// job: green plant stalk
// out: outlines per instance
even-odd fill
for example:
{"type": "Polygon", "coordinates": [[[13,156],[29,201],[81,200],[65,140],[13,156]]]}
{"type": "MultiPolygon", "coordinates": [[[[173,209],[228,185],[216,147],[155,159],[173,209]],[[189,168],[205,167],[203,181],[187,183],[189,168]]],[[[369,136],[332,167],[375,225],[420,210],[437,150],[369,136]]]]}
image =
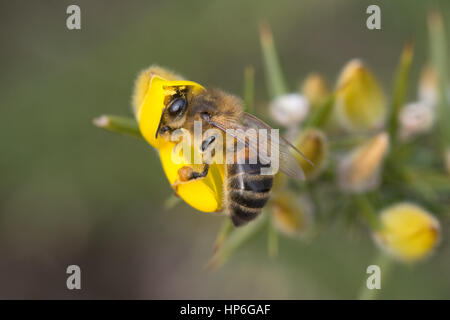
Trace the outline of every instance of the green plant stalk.
{"type": "Polygon", "coordinates": [[[254,221],[245,226],[240,227],[235,229],[231,232],[226,240],[220,248],[216,252],[208,263],[207,268],[214,270],[220,268],[239,247],[246,242],[253,236],[259,232],[266,223],[269,217],[269,213],[263,211],[260,217],[254,221]]]}
{"type": "Polygon", "coordinates": [[[406,169],[413,173],[416,179],[418,180],[422,179],[434,187],[436,191],[441,191],[450,193],[450,180],[448,176],[440,172],[429,169],[418,168],[410,167],[406,167],[406,169]]]}
{"type": "Polygon", "coordinates": [[[317,187],[318,187],[316,183],[315,185],[314,181],[305,183],[305,186],[314,204],[314,211],[318,221],[323,222],[324,222],[324,216],[317,187]]]}
{"type": "Polygon", "coordinates": [[[260,39],[262,50],[264,66],[266,77],[267,88],[271,99],[276,97],[287,93],[287,88],[285,80],[274,43],[272,33],[268,24],[266,23],[261,23],[260,28],[260,39]]]}
{"type": "Polygon", "coordinates": [[[234,228],[233,224],[232,223],[228,217],[226,217],[224,222],[217,236],[216,240],[214,244],[214,252],[217,252],[228,237],[234,228]]]}
{"type": "Polygon", "coordinates": [[[359,211],[362,217],[368,225],[372,230],[379,230],[381,226],[380,223],[378,216],[371,202],[367,196],[366,194],[356,194],[358,195],[354,195],[354,199],[359,209],[359,211]]]}
{"type": "Polygon", "coordinates": [[[367,141],[367,136],[365,135],[359,135],[353,134],[355,135],[344,137],[339,137],[338,139],[329,141],[329,143],[330,149],[335,150],[352,148],[357,146],[360,145],[366,141],[367,141]]]}
{"type": "Polygon", "coordinates": [[[249,66],[245,68],[244,75],[244,99],[245,111],[249,113],[254,114],[255,110],[254,103],[254,70],[253,66],[249,66]]]}
{"type": "Polygon", "coordinates": [[[164,210],[170,210],[175,207],[175,206],[181,202],[182,202],[182,199],[174,194],[172,194],[165,200],[163,206],[164,210]]]}
{"type": "Polygon", "coordinates": [[[112,132],[140,139],[143,139],[136,121],[134,118],[123,117],[119,116],[107,115],[102,115],[93,120],[93,124],[98,127],[106,130],[112,132]]]}
{"type": "Polygon", "coordinates": [[[400,111],[403,106],[405,102],[406,94],[408,89],[410,77],[409,77],[412,61],[413,59],[414,47],[411,41],[404,46],[397,69],[394,82],[393,95],[390,111],[389,120],[389,133],[390,139],[392,144],[395,144],[397,138],[398,122],[398,118],[400,111]]]}
{"type": "Polygon", "coordinates": [[[333,92],[324,104],[316,109],[314,113],[309,117],[304,126],[304,128],[316,127],[320,127],[323,126],[330,115],[333,106],[336,98],[336,92],[333,92]]]}
{"type": "Polygon", "coordinates": [[[438,75],[439,89],[439,103],[437,115],[439,129],[442,135],[441,142],[442,151],[444,152],[450,148],[450,102],[447,93],[449,83],[447,58],[448,58],[446,43],[446,38],[443,21],[441,14],[437,11],[431,13],[428,19],[430,42],[431,60],[433,68],[438,75]]]}
{"type": "Polygon", "coordinates": [[[278,254],[279,248],[278,235],[277,231],[274,226],[273,222],[273,218],[269,219],[267,220],[269,220],[268,227],[268,245],[267,250],[268,248],[268,254],[270,258],[274,258],[279,255],[278,254]]]}
{"type": "MultiPolygon", "coordinates": [[[[381,277],[381,289],[369,289],[367,286],[367,278],[363,280],[363,283],[357,297],[358,300],[375,300],[385,285],[385,283],[389,276],[393,268],[394,263],[392,259],[381,251],[377,250],[377,255],[374,261],[373,265],[376,265],[380,267],[381,277]]],[[[368,278],[371,275],[367,275],[368,278]]]]}

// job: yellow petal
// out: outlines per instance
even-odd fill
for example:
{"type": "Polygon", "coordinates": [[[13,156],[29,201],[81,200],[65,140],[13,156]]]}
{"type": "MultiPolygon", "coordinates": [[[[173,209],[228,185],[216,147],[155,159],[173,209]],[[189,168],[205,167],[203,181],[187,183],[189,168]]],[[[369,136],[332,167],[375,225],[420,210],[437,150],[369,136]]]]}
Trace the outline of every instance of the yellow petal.
{"type": "Polygon", "coordinates": [[[324,78],[320,74],[316,73],[312,73],[307,76],[303,82],[302,87],[302,92],[306,97],[310,103],[313,108],[321,107],[327,100],[331,93],[328,85],[324,78]]]}
{"type": "Polygon", "coordinates": [[[157,76],[164,79],[171,81],[180,80],[184,80],[181,76],[164,68],[160,67],[156,65],[153,65],[148,68],[140,72],[140,73],[136,79],[132,99],[132,105],[134,113],[137,119],[137,112],[147,94],[149,87],[150,81],[153,76],[157,76]]]}
{"type": "Polygon", "coordinates": [[[273,219],[275,227],[281,232],[290,236],[302,236],[309,231],[313,221],[312,213],[312,209],[306,198],[299,199],[299,196],[289,191],[284,192],[276,195],[275,194],[270,204],[273,214],[273,219]]]}
{"type": "MultiPolygon", "coordinates": [[[[190,182],[185,184],[179,185],[178,190],[178,195],[188,204],[198,210],[204,212],[215,212],[220,210],[222,206],[224,171],[224,165],[211,164],[207,177],[200,180],[190,182]]],[[[178,170],[188,164],[184,163],[177,164],[172,161],[172,154],[175,143],[171,142],[162,146],[159,150],[160,157],[163,168],[167,178],[170,184],[174,183],[177,178],[178,170]]],[[[196,152],[193,148],[191,152],[196,152]]]]}
{"type": "Polygon", "coordinates": [[[360,146],[357,147],[340,160],[338,173],[339,185],[345,190],[353,192],[363,192],[374,189],[379,184],[379,174],[389,147],[389,135],[385,132],[381,132],[360,146]]]}
{"type": "Polygon", "coordinates": [[[381,127],[385,120],[387,109],[386,100],[381,87],[378,82],[366,67],[358,60],[351,60],[344,68],[339,78],[337,86],[337,94],[335,104],[335,110],[338,120],[343,128],[349,131],[365,131],[375,129],[381,127]]]}
{"type": "Polygon", "coordinates": [[[408,203],[399,203],[388,208],[383,211],[380,216],[381,224],[380,230],[375,233],[375,238],[380,246],[392,255],[397,258],[404,261],[412,262],[423,258],[429,254],[438,242],[440,233],[440,226],[438,220],[422,208],[416,205],[408,203]]]}
{"type": "Polygon", "coordinates": [[[309,160],[311,160],[314,165],[312,165],[306,161],[304,157],[303,157],[296,152],[295,156],[299,162],[304,171],[306,178],[312,179],[318,176],[322,171],[325,166],[328,154],[328,146],[327,139],[324,133],[317,129],[312,128],[308,129],[301,133],[294,144],[309,160]]]}
{"type": "Polygon", "coordinates": [[[157,140],[155,137],[162,113],[171,96],[176,93],[176,88],[189,88],[193,94],[194,93],[204,90],[202,86],[194,82],[181,80],[175,81],[168,81],[158,76],[154,75],[150,80],[149,87],[142,103],[138,108],[136,117],[139,123],[139,127],[144,138],[154,147],[159,148],[168,141],[160,137],[157,140]]]}
{"type": "MultiPolygon", "coordinates": [[[[159,75],[170,74],[161,69],[158,75],[147,71],[140,75],[135,87],[135,92],[133,102],[137,103],[141,102],[139,106],[135,106],[136,117],[138,121],[141,133],[148,143],[158,150],[163,168],[170,185],[174,183],[178,177],[178,170],[184,166],[192,166],[190,159],[183,159],[179,163],[175,163],[172,158],[172,154],[177,142],[170,141],[161,137],[155,138],[156,133],[162,113],[172,95],[176,93],[176,89],[188,88],[191,95],[204,90],[203,86],[191,81],[177,80],[167,81],[159,75]],[[148,88],[144,88],[147,84],[148,88]]],[[[207,176],[203,179],[179,185],[178,190],[178,195],[187,203],[199,211],[208,212],[213,212],[221,210],[222,206],[224,171],[224,165],[211,164],[210,168],[207,176]]],[[[196,151],[192,148],[191,153],[196,151]]]]}

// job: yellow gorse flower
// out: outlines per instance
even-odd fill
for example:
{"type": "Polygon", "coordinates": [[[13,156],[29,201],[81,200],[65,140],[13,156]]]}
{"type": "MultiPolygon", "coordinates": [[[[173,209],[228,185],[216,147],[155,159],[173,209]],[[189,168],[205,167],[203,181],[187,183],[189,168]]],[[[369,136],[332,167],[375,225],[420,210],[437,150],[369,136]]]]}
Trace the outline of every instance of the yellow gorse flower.
{"type": "Polygon", "coordinates": [[[310,128],[301,133],[294,144],[309,159],[314,165],[310,165],[305,159],[305,158],[297,154],[295,155],[297,159],[304,171],[305,175],[308,180],[312,179],[318,176],[322,171],[325,166],[328,154],[328,144],[327,139],[324,133],[320,130],[314,128],[310,128]]]}
{"type": "Polygon", "coordinates": [[[380,170],[389,147],[389,137],[386,132],[382,132],[367,141],[353,150],[340,161],[338,173],[339,185],[345,190],[352,192],[364,192],[374,188],[378,185],[380,170]]]}
{"type": "Polygon", "coordinates": [[[365,131],[375,129],[381,127],[385,120],[387,109],[386,100],[384,94],[380,85],[373,75],[364,65],[360,60],[355,59],[349,62],[342,71],[339,77],[337,85],[337,92],[335,104],[335,111],[337,119],[342,127],[346,130],[351,131],[365,131]]]}
{"type": "Polygon", "coordinates": [[[310,73],[305,79],[302,84],[301,90],[303,95],[308,99],[313,109],[322,106],[327,100],[331,93],[329,86],[325,80],[320,74],[316,73],[310,73]]]}
{"type": "Polygon", "coordinates": [[[310,228],[312,224],[312,209],[306,198],[299,199],[298,195],[296,195],[289,191],[284,191],[274,197],[270,204],[273,216],[273,221],[276,228],[283,233],[289,236],[304,235],[310,228]]]}
{"type": "MultiPolygon", "coordinates": [[[[178,142],[167,140],[161,137],[155,138],[156,133],[161,116],[165,107],[170,100],[171,96],[175,94],[177,88],[182,89],[188,87],[191,93],[198,92],[205,89],[202,86],[194,82],[184,80],[179,76],[158,67],[151,67],[141,72],[136,81],[133,99],[133,109],[142,135],[148,143],[157,149],[159,154],[162,165],[167,178],[172,185],[178,177],[178,170],[184,166],[189,165],[191,159],[182,159],[181,163],[174,163],[172,156],[174,149],[178,142]]],[[[180,197],[187,203],[199,211],[208,212],[212,212],[219,211],[222,207],[222,187],[224,176],[224,170],[223,165],[212,164],[210,168],[207,176],[203,179],[179,185],[177,192],[180,197]]],[[[192,153],[199,151],[192,149],[192,153]]]]}
{"type": "Polygon", "coordinates": [[[378,244],[390,254],[400,260],[408,262],[413,262],[421,259],[430,254],[439,241],[440,231],[440,226],[438,220],[422,208],[414,204],[408,203],[399,203],[388,208],[383,211],[380,216],[381,228],[373,234],[378,244]]]}

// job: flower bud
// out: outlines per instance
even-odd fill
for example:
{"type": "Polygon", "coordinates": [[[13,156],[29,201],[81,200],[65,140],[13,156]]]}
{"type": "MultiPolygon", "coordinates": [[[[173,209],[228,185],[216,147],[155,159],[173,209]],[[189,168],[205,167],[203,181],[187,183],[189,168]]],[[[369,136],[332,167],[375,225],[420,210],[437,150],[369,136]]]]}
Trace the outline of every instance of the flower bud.
{"type": "Polygon", "coordinates": [[[389,254],[402,261],[409,262],[413,262],[422,259],[431,253],[439,241],[440,233],[440,226],[439,221],[424,209],[414,204],[406,203],[398,203],[382,211],[380,215],[380,228],[373,235],[378,245],[389,254]]]}
{"type": "Polygon", "coordinates": [[[305,235],[312,225],[313,220],[311,203],[305,198],[299,199],[298,195],[288,191],[283,193],[278,195],[272,200],[271,205],[273,212],[273,219],[275,227],[281,232],[290,236],[298,236],[305,235]]]}
{"type": "Polygon", "coordinates": [[[384,123],[387,109],[385,96],[379,83],[368,69],[363,64],[360,60],[355,59],[349,62],[342,71],[338,80],[337,87],[337,92],[335,104],[335,114],[340,125],[346,130],[354,132],[357,131],[366,131],[380,128],[384,123]]]}
{"type": "Polygon", "coordinates": [[[320,130],[311,128],[306,130],[300,134],[295,143],[295,146],[315,165],[312,165],[306,161],[304,157],[296,153],[295,155],[304,172],[307,179],[312,179],[318,176],[323,170],[325,166],[328,154],[328,144],[327,139],[324,133],[320,130]]]}
{"type": "Polygon", "coordinates": [[[380,173],[384,157],[387,153],[389,145],[389,138],[387,133],[382,132],[352,151],[339,162],[338,178],[340,187],[347,191],[354,192],[364,192],[373,189],[378,186],[380,173]]]}
{"type": "Polygon", "coordinates": [[[310,107],[308,101],[302,95],[293,93],[276,97],[270,104],[269,108],[271,115],[275,121],[284,126],[289,127],[297,126],[307,117],[310,107]]]}
{"type": "Polygon", "coordinates": [[[435,109],[428,104],[424,102],[420,101],[420,102],[411,103],[403,107],[400,113],[399,118],[400,127],[399,134],[401,140],[405,141],[416,135],[424,133],[430,131],[433,126],[435,118],[435,109]]]}
{"type": "Polygon", "coordinates": [[[419,83],[418,94],[419,100],[425,104],[431,107],[436,107],[439,97],[438,88],[438,77],[434,69],[429,66],[425,66],[422,71],[419,83]]]}
{"type": "Polygon", "coordinates": [[[302,87],[302,93],[308,100],[312,108],[316,108],[322,106],[327,100],[330,94],[330,90],[328,85],[325,80],[320,74],[316,73],[310,73],[303,82],[302,87]]]}

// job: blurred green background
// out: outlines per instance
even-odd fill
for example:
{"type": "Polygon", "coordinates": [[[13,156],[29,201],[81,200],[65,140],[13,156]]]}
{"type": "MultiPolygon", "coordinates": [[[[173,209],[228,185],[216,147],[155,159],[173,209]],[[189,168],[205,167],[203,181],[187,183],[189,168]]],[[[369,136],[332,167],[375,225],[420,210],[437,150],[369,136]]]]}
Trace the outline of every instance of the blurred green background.
{"type": "MultiPolygon", "coordinates": [[[[212,254],[213,242],[224,218],[196,212],[183,203],[168,211],[163,210],[163,202],[172,192],[161,169],[157,155],[151,147],[139,141],[105,132],[92,125],[92,118],[102,113],[131,115],[130,98],[133,82],[139,70],[155,63],[168,67],[199,83],[222,88],[238,95],[242,94],[244,67],[254,65],[256,72],[256,108],[265,108],[267,100],[258,35],[258,24],[263,19],[270,23],[291,90],[297,90],[302,79],[310,71],[323,72],[332,84],[341,68],[350,58],[360,57],[369,65],[389,93],[393,73],[404,42],[414,38],[416,45],[410,99],[414,98],[418,74],[428,55],[426,16],[427,10],[438,2],[446,22],[450,16],[450,1],[363,1],[359,0],[257,1],[80,1],[2,1],[0,5],[1,69],[0,76],[0,128],[1,146],[0,169],[0,298],[117,298],[238,299],[242,298],[291,299],[307,299],[354,298],[367,277],[365,268],[372,263],[376,250],[365,229],[350,229],[338,218],[344,213],[336,212],[336,218],[313,242],[307,243],[281,237],[279,258],[272,260],[266,256],[266,236],[262,233],[248,243],[218,272],[210,272],[203,268],[212,254]],[[71,264],[80,265],[82,272],[82,291],[69,291],[66,287],[66,267],[71,264]],[[366,28],[366,9],[371,3],[381,6],[382,30],[372,32],[366,28]],[[82,31],[69,31],[66,27],[66,7],[75,3],[81,7],[82,31]]],[[[444,221],[443,238],[437,255],[413,267],[397,266],[383,286],[380,298],[450,298],[450,249],[447,244],[448,232],[444,221]]]]}

